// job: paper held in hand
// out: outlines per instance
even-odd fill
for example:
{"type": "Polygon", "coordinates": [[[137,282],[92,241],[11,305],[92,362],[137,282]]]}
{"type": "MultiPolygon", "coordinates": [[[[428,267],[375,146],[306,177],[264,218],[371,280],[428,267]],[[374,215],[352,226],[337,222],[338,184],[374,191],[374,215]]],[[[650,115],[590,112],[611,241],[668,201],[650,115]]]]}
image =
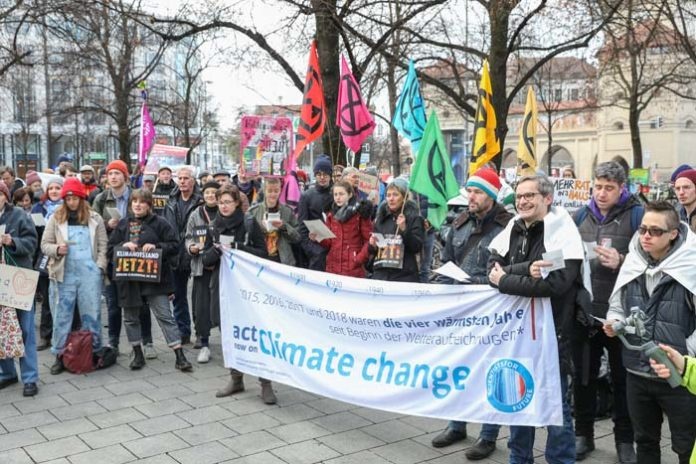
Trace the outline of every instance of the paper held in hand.
{"type": "Polygon", "coordinates": [[[273,226],[273,222],[281,220],[280,216],[280,212],[278,212],[272,213],[270,212],[266,214],[266,228],[268,232],[276,231],[277,227],[273,226]]]}
{"type": "Polygon", "coordinates": [[[44,217],[41,213],[33,213],[32,212],[31,217],[36,227],[45,227],[47,223],[44,217]]]}
{"type": "Polygon", "coordinates": [[[336,237],[326,225],[320,220],[305,220],[304,223],[306,225],[309,232],[316,234],[317,241],[321,241],[327,239],[334,238],[336,237]]]}
{"type": "Polygon", "coordinates": [[[466,283],[469,282],[471,277],[464,271],[451,261],[449,261],[439,268],[432,271],[436,273],[444,276],[449,277],[457,281],[466,283]]]}
{"type": "Polygon", "coordinates": [[[542,278],[546,279],[551,272],[557,270],[565,268],[565,264],[562,250],[554,250],[542,254],[542,259],[545,261],[551,262],[551,266],[547,267],[541,267],[540,270],[542,278]]]}
{"type": "Polygon", "coordinates": [[[118,209],[113,207],[107,207],[106,210],[110,217],[110,218],[114,219],[119,220],[121,219],[121,215],[118,209]]]}

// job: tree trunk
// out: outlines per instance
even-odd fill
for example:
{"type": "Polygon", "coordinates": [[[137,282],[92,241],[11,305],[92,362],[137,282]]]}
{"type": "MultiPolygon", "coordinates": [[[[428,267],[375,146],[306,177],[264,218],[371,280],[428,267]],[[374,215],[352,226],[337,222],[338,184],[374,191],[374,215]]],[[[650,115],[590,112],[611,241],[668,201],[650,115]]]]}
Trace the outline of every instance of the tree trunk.
{"type": "MultiPolygon", "coordinates": [[[[387,60],[387,85],[389,102],[390,120],[393,121],[398,97],[397,92],[395,74],[395,63],[391,60],[387,60]]],[[[399,142],[398,132],[394,126],[390,124],[390,137],[391,163],[392,173],[395,177],[401,174],[399,142]]]]}
{"type": "Polygon", "coordinates": [[[336,125],[337,99],[340,80],[339,53],[339,32],[336,25],[332,19],[337,10],[337,0],[312,0],[312,5],[315,13],[317,46],[325,99],[327,121],[322,140],[323,146],[323,152],[330,155],[334,164],[347,165],[346,158],[346,149],[340,142],[340,134],[336,125]]]}
{"type": "Polygon", "coordinates": [[[115,94],[116,120],[118,134],[119,152],[119,159],[123,160],[130,169],[130,150],[131,134],[129,125],[128,102],[128,94],[119,92],[115,94]]]}
{"type": "Polygon", "coordinates": [[[640,136],[640,130],[639,121],[641,112],[636,109],[637,105],[632,103],[629,112],[629,123],[631,142],[633,157],[633,168],[643,168],[643,161],[642,144],[640,136]]]}
{"type": "MultiPolygon", "coordinates": [[[[496,114],[497,124],[497,133],[500,140],[500,148],[502,153],[506,136],[508,131],[508,127],[506,122],[508,110],[506,85],[507,79],[508,43],[509,16],[512,9],[517,3],[516,1],[504,0],[489,0],[489,12],[491,41],[488,61],[489,59],[490,76],[492,91],[492,103],[496,114]]],[[[496,156],[493,160],[499,170],[502,162],[502,156],[496,156]]]]}

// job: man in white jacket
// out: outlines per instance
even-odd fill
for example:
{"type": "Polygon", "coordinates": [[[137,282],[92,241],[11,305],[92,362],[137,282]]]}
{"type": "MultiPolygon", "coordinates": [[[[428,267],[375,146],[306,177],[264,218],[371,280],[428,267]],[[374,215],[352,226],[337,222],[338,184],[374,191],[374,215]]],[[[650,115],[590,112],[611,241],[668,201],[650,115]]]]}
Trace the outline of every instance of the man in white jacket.
{"type": "MultiPolygon", "coordinates": [[[[643,333],[625,334],[626,341],[633,345],[641,345],[649,341],[670,345],[682,354],[696,355],[696,299],[694,295],[696,280],[693,264],[696,260],[696,235],[683,223],[679,223],[679,217],[673,206],[666,202],[648,203],[637,235],[633,238],[610,299],[610,305],[604,330],[609,337],[616,336],[613,325],[616,321],[624,321],[631,315],[642,320],[644,327],[643,333]]],[[[673,451],[677,453],[680,463],[687,464],[696,438],[696,399],[683,387],[672,388],[654,373],[645,353],[624,349],[623,358],[627,373],[627,399],[629,414],[634,428],[638,463],[660,463],[660,439],[663,414],[668,417],[673,451]]]]}

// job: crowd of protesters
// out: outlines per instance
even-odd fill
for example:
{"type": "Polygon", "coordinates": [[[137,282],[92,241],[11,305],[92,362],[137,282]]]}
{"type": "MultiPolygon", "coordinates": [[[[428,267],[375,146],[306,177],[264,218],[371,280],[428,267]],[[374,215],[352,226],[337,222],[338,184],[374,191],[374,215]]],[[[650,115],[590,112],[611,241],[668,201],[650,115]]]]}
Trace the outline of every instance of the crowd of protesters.
{"type": "MultiPolygon", "coordinates": [[[[406,282],[430,282],[434,231],[427,219],[427,199],[410,192],[407,178],[380,179],[378,192],[368,194],[359,189],[360,171],[333,165],[329,157],[321,154],[313,165],[313,185],[303,171],[295,174],[303,192],[296,209],[280,202],[283,179],[234,176],[225,171],[196,174],[187,166],[175,172],[163,165],[156,174],[130,176],[127,164],[117,159],[98,172],[87,164],[78,169],[63,161],[53,176],[29,171],[22,181],[9,166],[0,168],[0,214],[2,259],[9,264],[40,271],[37,294],[41,301],[39,329],[34,328],[34,311],[17,311],[26,353],[19,361],[25,397],[38,394],[37,351],[50,348],[55,360],[50,373],[56,375],[66,370],[62,360],[69,334],[79,327],[92,333],[92,352],[118,351],[122,324],[130,347],[130,369],[138,370],[157,355],[152,342],[151,319],[153,314],[174,354],[176,370],[193,370],[183,348],[192,343],[200,364],[211,361],[210,332],[220,324],[219,269],[223,249],[230,246],[283,264],[354,277],[406,282]],[[163,250],[160,283],[113,280],[113,254],[117,246],[133,251],[163,250]],[[308,230],[305,220],[321,219],[336,237],[322,240],[308,230]],[[101,296],[107,305],[108,341],[102,345],[101,296]],[[187,292],[189,282],[193,282],[190,301],[187,292]]],[[[549,426],[545,457],[550,462],[569,463],[583,460],[595,450],[594,429],[599,373],[603,358],[608,360],[613,396],[614,439],[619,463],[660,463],[660,429],[664,414],[668,419],[674,452],[681,463],[688,463],[696,435],[696,399],[685,387],[669,388],[665,366],[625,348],[617,338],[614,323],[636,316],[635,307],[640,308],[650,339],[660,343],[684,377],[684,385],[693,388],[696,348],[696,274],[690,269],[696,257],[696,170],[686,165],[678,167],[671,179],[677,203],[642,203],[627,190],[627,172],[613,161],[595,167],[591,201],[572,214],[552,205],[554,184],[543,173],[518,178],[514,186],[514,209],[511,213],[504,179],[489,165],[472,174],[462,189],[469,207],[452,221],[443,249],[442,261],[456,264],[469,275],[471,284],[488,284],[505,294],[550,298],[557,338],[563,402],[563,426],[549,426]],[[562,248],[565,267],[547,272],[543,253],[562,248]]],[[[509,439],[510,463],[533,463],[535,428],[512,426],[509,439]]],[[[477,440],[465,453],[469,460],[486,459],[495,449],[500,425],[484,424],[477,440]]],[[[467,438],[466,423],[453,421],[431,441],[434,447],[444,447],[467,438]]],[[[19,381],[13,358],[0,360],[0,390],[19,381]]],[[[219,398],[244,391],[243,373],[232,368],[228,384],[216,393],[219,398]]],[[[261,378],[261,399],[269,405],[277,402],[271,381],[261,378]]],[[[573,168],[566,167],[557,174],[574,178],[573,168]]],[[[455,284],[454,280],[439,276],[432,283],[455,284]]],[[[627,337],[638,345],[647,340],[627,337]]]]}

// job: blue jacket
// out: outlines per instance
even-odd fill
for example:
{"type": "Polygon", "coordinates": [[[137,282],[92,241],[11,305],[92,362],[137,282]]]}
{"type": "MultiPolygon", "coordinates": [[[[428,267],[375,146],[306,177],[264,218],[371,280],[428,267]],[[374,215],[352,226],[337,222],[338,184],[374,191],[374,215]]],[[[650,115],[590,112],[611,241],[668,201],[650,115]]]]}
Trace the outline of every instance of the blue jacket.
{"type": "Polygon", "coordinates": [[[8,253],[5,257],[6,263],[12,265],[29,269],[33,268],[33,260],[38,244],[36,229],[30,217],[22,209],[14,207],[11,204],[7,203],[0,218],[0,225],[5,225],[5,233],[12,237],[12,244],[4,248],[8,253]]]}

